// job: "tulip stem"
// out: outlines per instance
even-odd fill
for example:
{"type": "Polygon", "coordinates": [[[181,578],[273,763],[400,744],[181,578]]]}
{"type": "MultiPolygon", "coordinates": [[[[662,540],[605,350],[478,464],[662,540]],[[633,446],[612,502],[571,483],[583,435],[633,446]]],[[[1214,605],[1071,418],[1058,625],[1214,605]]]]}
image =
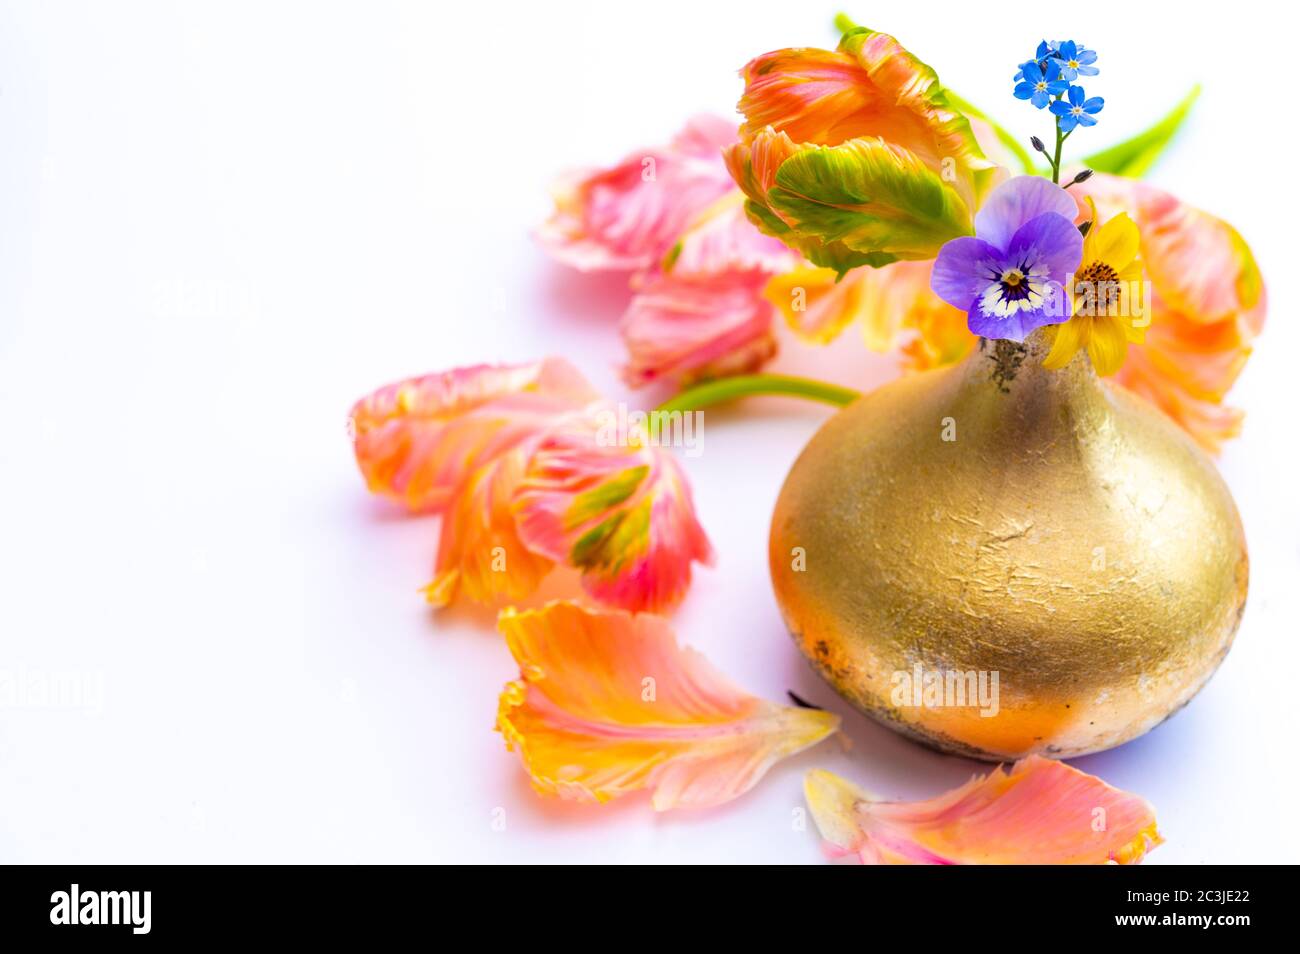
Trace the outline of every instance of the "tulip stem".
{"type": "Polygon", "coordinates": [[[749,396],[770,395],[794,396],[836,406],[846,406],[861,396],[860,392],[836,385],[802,377],[774,374],[754,374],[721,378],[689,388],[661,404],[656,410],[664,412],[691,411],[749,396]]]}

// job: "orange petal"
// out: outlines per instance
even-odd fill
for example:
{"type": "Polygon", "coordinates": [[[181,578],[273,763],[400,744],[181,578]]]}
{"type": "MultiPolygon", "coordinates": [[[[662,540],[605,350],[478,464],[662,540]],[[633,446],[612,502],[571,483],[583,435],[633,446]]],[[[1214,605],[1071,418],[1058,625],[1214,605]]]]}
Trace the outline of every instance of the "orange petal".
{"type": "Polygon", "coordinates": [[[765,286],[764,297],[780,310],[789,326],[802,340],[815,344],[826,344],[835,339],[852,322],[863,316],[862,295],[866,278],[870,273],[867,269],[857,269],[838,281],[834,269],[801,267],[775,277],[765,286]]]}
{"type": "Polygon", "coordinates": [[[521,680],[509,683],[501,695],[497,725],[511,750],[517,750],[538,792],[576,800],[603,802],[637,790],[649,789],[655,810],[718,805],[751,789],[774,763],[823,739],[838,727],[838,716],[822,711],[776,705],[741,692],[695,651],[679,647],[668,622],[656,616],[585,610],[573,603],[557,602],[535,611],[503,611],[498,623],[521,670],[521,680]]]}
{"type": "Polygon", "coordinates": [[[905,369],[924,370],[953,363],[964,357],[978,340],[969,330],[966,314],[943,301],[929,288],[933,261],[896,262],[875,270],[864,270],[867,289],[863,296],[864,333],[869,347],[880,351],[891,344],[900,348],[905,369]],[[892,326],[886,315],[897,315],[892,326]]]}
{"type": "Polygon", "coordinates": [[[789,325],[801,339],[817,344],[826,344],[851,323],[859,320],[861,332],[869,349],[882,352],[899,347],[908,369],[921,370],[952,363],[966,355],[977,339],[968,331],[966,314],[939,299],[930,289],[929,278],[932,261],[890,263],[875,269],[857,269],[836,283],[834,270],[805,268],[772,278],[765,290],[765,297],[780,309],[789,325]]]}
{"type": "Polygon", "coordinates": [[[736,143],[724,150],[724,159],[730,174],[745,195],[761,205],[766,204],[768,191],[775,186],[777,171],[783,162],[798,152],[798,145],[786,134],[767,127],[746,140],[736,143]]]}
{"type": "Polygon", "coordinates": [[[750,61],[741,71],[746,87],[737,108],[746,118],[741,134],[751,138],[769,126],[796,142],[832,145],[860,136],[880,134],[871,124],[873,117],[879,122],[885,106],[883,98],[855,56],[842,50],[831,51],[813,48],[790,48],[767,53],[750,61]]]}
{"type": "Polygon", "coordinates": [[[1239,410],[1222,406],[1222,401],[1244,367],[1252,350],[1252,336],[1244,322],[1233,319],[1212,323],[1194,321],[1168,308],[1157,292],[1150,297],[1151,321],[1142,343],[1129,345],[1127,360],[1114,380],[1157,405],[1209,452],[1217,452],[1224,441],[1239,435],[1243,416],[1239,410]]]}
{"type": "MultiPolygon", "coordinates": [[[[711,562],[712,550],[696,518],[686,479],[673,456],[657,444],[679,441],[689,454],[702,440],[696,415],[633,412],[601,402],[571,366],[554,359],[531,365],[465,368],[390,385],[358,403],[353,412],[358,461],[372,490],[403,500],[412,508],[445,512],[434,581],[425,590],[429,602],[445,606],[461,587],[470,597],[484,602],[527,597],[555,561],[580,569],[583,586],[599,601],[634,610],[662,610],[678,603],[689,586],[693,562],[711,562]]],[[[766,308],[755,290],[748,297],[766,308]]]]}
{"type": "Polygon", "coordinates": [[[859,28],[846,32],[837,51],[801,48],[781,50],[755,58],[742,71],[747,86],[739,106],[747,120],[741,129],[741,142],[727,150],[727,167],[748,198],[746,210],[758,227],[802,253],[813,264],[834,269],[841,276],[854,268],[932,257],[946,240],[972,232],[972,215],[1001,172],[982,152],[967,119],[950,106],[934,72],[886,34],[859,28]]]}
{"type": "Polygon", "coordinates": [[[1230,321],[1207,324],[1198,323],[1168,309],[1157,299],[1154,305],[1151,325],[1147,328],[1143,345],[1152,365],[1165,377],[1170,385],[1178,387],[1197,399],[1217,402],[1223,399],[1243,369],[1252,349],[1249,339],[1242,336],[1240,324],[1230,321]]]}
{"type": "Polygon", "coordinates": [[[434,581],[424,590],[428,601],[437,607],[449,604],[459,588],[475,602],[489,604],[504,600],[521,600],[531,594],[552,566],[550,560],[527,549],[519,537],[512,507],[515,492],[524,473],[527,459],[522,450],[514,448],[469,475],[458,489],[442,527],[434,581]]]}
{"type": "Polygon", "coordinates": [[[1240,434],[1244,415],[1240,410],[1222,405],[1219,401],[1196,397],[1182,382],[1183,375],[1190,369],[1186,365],[1195,359],[1186,355],[1182,357],[1185,367],[1180,370],[1157,350],[1160,339],[1151,333],[1157,326],[1153,325],[1148,334],[1146,344],[1130,345],[1127,360],[1114,380],[1164,411],[1207,451],[1217,453],[1224,442],[1240,434]]]}
{"type": "Polygon", "coordinates": [[[916,803],[882,802],[833,774],[820,770],[809,773],[805,785],[806,797],[819,830],[833,854],[856,854],[865,864],[1138,864],[1147,852],[1161,843],[1152,807],[1140,797],[1110,787],[1099,779],[1059,762],[1033,756],[1015,764],[1009,773],[999,768],[935,799],[916,803]]]}
{"type": "Polygon", "coordinates": [[[1130,344],[1126,361],[1113,380],[1159,406],[1205,448],[1216,453],[1223,441],[1240,433],[1242,412],[1222,406],[1222,401],[1244,367],[1252,349],[1239,322],[1232,320],[1209,324],[1200,324],[1164,307],[1157,294],[1151,297],[1151,322],[1141,343],[1130,344]]]}
{"type": "Polygon", "coordinates": [[[741,70],[747,87],[738,107],[747,119],[740,133],[750,140],[769,126],[798,143],[833,146],[855,139],[879,139],[912,153],[935,172],[946,169],[972,211],[992,182],[995,165],[984,157],[966,118],[947,104],[935,73],[888,35],[863,29],[846,33],[837,51],[802,48],[779,50],[756,58],[741,70]]]}
{"type": "Polygon", "coordinates": [[[900,348],[904,367],[909,370],[922,371],[953,364],[965,357],[975,345],[977,338],[969,330],[966,314],[931,295],[924,303],[908,312],[904,322],[903,341],[900,348]]]}
{"type": "Polygon", "coordinates": [[[447,505],[454,491],[474,470],[554,423],[556,418],[599,398],[575,368],[560,358],[519,365],[477,365],[405,380],[381,388],[355,404],[350,415],[356,460],[371,491],[399,500],[412,510],[440,510],[447,505]]]}

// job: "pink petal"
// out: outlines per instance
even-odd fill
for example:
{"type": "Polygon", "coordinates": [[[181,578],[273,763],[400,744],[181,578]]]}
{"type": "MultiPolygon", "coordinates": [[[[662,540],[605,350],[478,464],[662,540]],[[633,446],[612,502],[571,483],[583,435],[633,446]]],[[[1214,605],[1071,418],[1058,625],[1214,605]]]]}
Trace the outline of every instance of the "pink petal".
{"type": "Polygon", "coordinates": [[[621,330],[630,358],[623,371],[625,380],[634,388],[666,377],[686,381],[755,370],[775,354],[776,346],[772,331],[774,308],[761,296],[768,277],[764,272],[723,273],[713,277],[694,280],[679,278],[674,272],[652,278],[636,293],[621,321],[621,330]]]}
{"type": "Polygon", "coordinates": [[[716,117],[704,116],[693,119],[668,147],[634,152],[613,168],[571,174],[555,187],[555,213],[537,232],[538,239],[557,260],[581,270],[631,270],[656,266],[693,219],[733,188],[720,151],[738,138],[736,126],[716,117]]]}
{"type": "Polygon", "coordinates": [[[1150,324],[1143,343],[1129,345],[1127,360],[1114,380],[1160,407],[1210,452],[1241,431],[1242,411],[1220,405],[1251,354],[1253,341],[1263,328],[1268,298],[1259,269],[1248,246],[1233,226],[1145,183],[1099,173],[1072,190],[1085,213],[1084,198],[1093,198],[1103,219],[1127,210],[1139,227],[1145,278],[1151,283],[1150,324]]]}
{"type": "Polygon", "coordinates": [[[761,295],[769,276],[793,268],[799,260],[783,243],[760,232],[745,216],[741,192],[735,188],[704,213],[675,245],[662,270],[646,272],[633,282],[637,292],[622,319],[621,329],[630,357],[623,376],[634,388],[667,377],[681,382],[753,371],[775,355],[776,345],[772,332],[773,310],[761,295]]]}
{"type": "Polygon", "coordinates": [[[600,602],[634,611],[661,611],[676,605],[690,583],[692,562],[711,563],[713,550],[695,516],[689,487],[675,458],[662,447],[649,446],[647,431],[632,425],[622,434],[616,409],[605,408],[591,421],[549,433],[534,453],[514,499],[521,540],[533,551],[582,570],[582,585],[600,602]]]}
{"type": "Polygon", "coordinates": [[[664,269],[679,277],[704,278],[735,272],[759,272],[774,274],[796,267],[800,260],[783,242],[761,232],[748,218],[744,209],[744,197],[738,188],[733,188],[699,216],[680,238],[669,255],[664,269]]]}
{"type": "Polygon", "coordinates": [[[918,803],[883,802],[827,771],[813,771],[807,778],[804,791],[819,830],[833,852],[856,854],[865,864],[1075,864],[1136,863],[1161,842],[1152,806],[1139,797],[1108,786],[1099,779],[1057,761],[1032,756],[1015,764],[1009,773],[999,768],[941,796],[918,803]]]}
{"type": "Polygon", "coordinates": [[[585,406],[599,397],[576,370],[563,359],[549,359],[539,362],[516,365],[477,365],[405,380],[386,386],[357,402],[351,412],[355,457],[371,491],[402,501],[412,510],[445,508],[454,490],[473,470],[552,425],[563,414],[585,406]]]}
{"type": "Polygon", "coordinates": [[[1241,321],[1244,334],[1257,335],[1262,329],[1266,312],[1266,293],[1258,265],[1240,233],[1226,221],[1188,205],[1170,194],[1138,181],[1098,173],[1076,189],[1078,201],[1091,195],[1106,218],[1120,211],[1130,211],[1141,232],[1141,255],[1155,289],[1167,306],[1194,322],[1209,323],[1227,320],[1241,321]]]}

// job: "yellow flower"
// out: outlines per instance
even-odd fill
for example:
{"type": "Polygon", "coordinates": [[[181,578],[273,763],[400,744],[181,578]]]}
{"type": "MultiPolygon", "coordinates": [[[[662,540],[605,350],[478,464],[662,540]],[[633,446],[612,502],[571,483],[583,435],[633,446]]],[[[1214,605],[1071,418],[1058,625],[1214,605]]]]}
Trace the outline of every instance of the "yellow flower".
{"type": "Polygon", "coordinates": [[[1043,365],[1052,370],[1064,367],[1081,348],[1086,350],[1097,374],[1113,375],[1123,365],[1129,343],[1142,343],[1149,320],[1149,303],[1142,291],[1143,269],[1138,257],[1140,242],[1139,229],[1127,213],[1119,213],[1098,228],[1095,204],[1089,196],[1093,226],[1085,237],[1082,261],[1075,275],[1073,289],[1073,318],[1056,326],[1052,347],[1043,365]]]}

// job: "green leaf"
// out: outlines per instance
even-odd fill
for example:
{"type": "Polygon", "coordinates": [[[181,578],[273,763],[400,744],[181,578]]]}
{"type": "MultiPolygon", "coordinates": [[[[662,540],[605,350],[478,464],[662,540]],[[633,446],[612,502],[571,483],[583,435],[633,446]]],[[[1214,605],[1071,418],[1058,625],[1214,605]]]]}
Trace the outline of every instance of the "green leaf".
{"type": "Polygon", "coordinates": [[[1143,176],[1159,158],[1182,124],[1200,93],[1200,86],[1196,85],[1179,104],[1160,120],[1143,132],[1125,141],[1084,159],[1082,164],[1097,171],[1135,178],[1143,176]]]}
{"type": "Polygon", "coordinates": [[[911,153],[878,139],[857,139],[835,146],[805,147],[781,163],[767,197],[769,206],[798,234],[811,236],[828,245],[841,244],[849,250],[869,256],[919,260],[933,257],[946,240],[971,233],[971,214],[956,189],[911,153]]]}

